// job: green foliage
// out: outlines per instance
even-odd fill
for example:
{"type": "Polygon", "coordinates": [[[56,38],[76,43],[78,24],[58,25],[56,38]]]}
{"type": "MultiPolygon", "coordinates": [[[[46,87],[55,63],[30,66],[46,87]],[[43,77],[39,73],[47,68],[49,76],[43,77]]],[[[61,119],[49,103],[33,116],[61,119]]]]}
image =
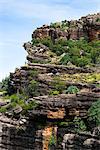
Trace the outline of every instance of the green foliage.
{"type": "Polygon", "coordinates": [[[52,28],[60,28],[61,26],[61,22],[57,22],[55,23],[51,23],[50,26],[52,28]]]}
{"type": "Polygon", "coordinates": [[[89,121],[97,126],[99,126],[100,124],[100,99],[98,100],[92,104],[93,105],[89,108],[88,113],[88,121],[89,121]]]}
{"type": "Polygon", "coordinates": [[[58,91],[59,91],[59,94],[63,93],[64,89],[65,91],[66,86],[65,82],[59,79],[59,77],[55,77],[53,83],[52,84],[54,88],[58,91]]]}
{"type": "Polygon", "coordinates": [[[49,95],[58,95],[59,93],[59,91],[55,90],[50,90],[49,95]]]}
{"type": "Polygon", "coordinates": [[[66,91],[66,93],[73,94],[75,94],[79,92],[79,89],[75,86],[71,85],[73,86],[69,86],[66,91]]]}
{"type": "Polygon", "coordinates": [[[59,63],[64,65],[68,65],[67,64],[71,59],[69,55],[67,54],[66,54],[61,58],[59,63]]]}
{"type": "Polygon", "coordinates": [[[96,40],[98,41],[93,41],[90,43],[88,44],[91,46],[90,57],[92,63],[97,64],[95,63],[100,63],[100,58],[99,60],[100,56],[100,40],[96,40]]]}
{"type": "Polygon", "coordinates": [[[69,26],[67,21],[65,20],[61,22],[61,30],[64,31],[67,29],[68,29],[69,26]]]}
{"type": "Polygon", "coordinates": [[[9,105],[5,106],[6,107],[2,106],[0,109],[0,112],[5,113],[5,112],[13,110],[16,106],[20,106],[22,109],[22,114],[28,113],[26,112],[30,110],[31,110],[37,107],[38,107],[38,103],[34,100],[32,100],[28,102],[26,102],[26,100],[24,96],[25,95],[18,94],[14,94],[8,97],[10,100],[10,101],[9,105]]]}
{"type": "Polygon", "coordinates": [[[79,117],[75,117],[73,121],[75,128],[73,129],[77,132],[80,132],[88,130],[87,129],[87,128],[83,120],[79,117]]]}
{"type": "MultiPolygon", "coordinates": [[[[73,64],[76,64],[76,66],[81,67],[83,67],[89,64],[90,63],[88,58],[84,57],[80,57],[82,58],[76,58],[76,60],[74,59],[71,61],[75,63],[73,64]]],[[[73,56],[73,58],[74,58],[74,57],[73,56]]]]}
{"type": "Polygon", "coordinates": [[[49,143],[49,146],[56,145],[56,139],[54,135],[51,135],[49,143]]]}
{"type": "Polygon", "coordinates": [[[9,82],[10,78],[8,77],[6,77],[6,78],[2,80],[1,84],[1,88],[6,91],[8,91],[9,86],[9,82]]]}
{"type": "Polygon", "coordinates": [[[100,51],[96,49],[92,50],[92,51],[90,55],[91,59],[91,62],[95,64],[98,62],[98,56],[100,56],[100,51]]]}
{"type": "Polygon", "coordinates": [[[28,71],[28,78],[29,80],[36,79],[38,75],[39,71],[38,71],[35,69],[28,71]]]}
{"type": "Polygon", "coordinates": [[[52,28],[56,28],[54,29],[59,28],[63,31],[66,31],[64,30],[68,29],[69,26],[67,21],[65,20],[61,22],[51,23],[50,26],[52,28]]]}
{"type": "MultiPolygon", "coordinates": [[[[47,38],[38,39],[37,38],[35,43],[33,39],[33,46],[36,43],[41,43],[45,45],[54,53],[56,53],[57,56],[63,55],[61,54],[66,53],[66,56],[60,60],[59,64],[64,64],[66,65],[69,60],[73,65],[75,65],[81,67],[83,67],[89,65],[91,66],[93,64],[99,64],[100,62],[100,40],[94,41],[93,41],[89,43],[88,42],[86,39],[82,38],[78,40],[72,40],[62,39],[64,38],[60,39],[56,39],[55,42],[53,41],[51,37],[45,37],[47,38]],[[79,52],[83,51],[83,54],[82,54],[79,52]]],[[[56,28],[59,27],[60,29],[68,27],[68,22],[64,21],[63,22],[59,24],[60,23],[56,23],[52,24],[52,27],[56,28]]]]}
{"type": "Polygon", "coordinates": [[[1,107],[0,109],[0,113],[5,113],[7,111],[6,107],[1,107]]]}
{"type": "Polygon", "coordinates": [[[25,86],[24,93],[27,93],[25,94],[29,97],[37,96],[39,94],[38,90],[39,84],[37,81],[33,80],[31,80],[28,85],[26,88],[25,86]]]}
{"type": "Polygon", "coordinates": [[[6,94],[10,94],[9,95],[15,92],[10,80],[10,76],[6,77],[5,80],[4,78],[0,84],[0,91],[6,91],[5,95],[6,94]]]}
{"type": "Polygon", "coordinates": [[[22,107],[24,111],[32,110],[33,109],[37,107],[38,107],[38,102],[37,104],[35,100],[30,101],[27,105],[26,102],[22,107]]]}
{"type": "Polygon", "coordinates": [[[32,45],[36,45],[39,44],[39,39],[33,38],[31,42],[32,42],[32,45]]]}
{"type": "Polygon", "coordinates": [[[18,102],[20,99],[20,95],[16,94],[14,94],[9,97],[12,103],[13,102],[18,103],[18,102]]]}
{"type": "Polygon", "coordinates": [[[97,17],[96,22],[100,22],[100,18],[98,18],[97,17]]]}
{"type": "Polygon", "coordinates": [[[75,118],[71,120],[70,118],[68,121],[68,119],[64,121],[59,122],[58,125],[58,126],[63,127],[64,127],[68,128],[73,127],[73,131],[78,132],[87,131],[87,127],[84,122],[80,117],[73,117],[75,118]]]}
{"type": "Polygon", "coordinates": [[[53,43],[50,37],[45,38],[41,39],[41,43],[50,48],[51,50],[53,46],[53,43]]]}
{"type": "Polygon", "coordinates": [[[68,126],[69,124],[69,122],[65,121],[63,121],[59,123],[59,126],[68,126]]]}
{"type": "Polygon", "coordinates": [[[55,44],[54,46],[53,44],[52,51],[52,52],[56,53],[59,57],[64,51],[65,53],[65,48],[63,47],[59,44],[55,44]]]}

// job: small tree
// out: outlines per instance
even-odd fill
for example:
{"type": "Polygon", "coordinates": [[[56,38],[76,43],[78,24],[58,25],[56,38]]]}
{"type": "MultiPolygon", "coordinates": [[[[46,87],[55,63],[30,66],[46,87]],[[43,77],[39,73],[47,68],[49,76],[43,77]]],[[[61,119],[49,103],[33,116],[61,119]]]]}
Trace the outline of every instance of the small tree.
{"type": "Polygon", "coordinates": [[[95,125],[93,126],[99,126],[100,124],[100,98],[98,101],[94,102],[90,108],[89,107],[88,114],[88,121],[92,123],[93,124],[95,125]]]}
{"type": "Polygon", "coordinates": [[[8,92],[6,93],[10,95],[13,93],[14,93],[14,89],[11,83],[10,76],[9,76],[4,79],[2,81],[0,85],[0,89],[3,91],[4,91],[8,92]]]}
{"type": "Polygon", "coordinates": [[[66,91],[66,93],[73,94],[80,92],[79,91],[79,89],[75,86],[71,85],[73,86],[69,86],[66,91]]]}
{"type": "Polygon", "coordinates": [[[28,96],[29,97],[37,96],[39,93],[38,94],[38,89],[39,83],[37,81],[33,80],[31,81],[30,82],[28,86],[27,86],[24,92],[26,92],[26,93],[28,96]]]}

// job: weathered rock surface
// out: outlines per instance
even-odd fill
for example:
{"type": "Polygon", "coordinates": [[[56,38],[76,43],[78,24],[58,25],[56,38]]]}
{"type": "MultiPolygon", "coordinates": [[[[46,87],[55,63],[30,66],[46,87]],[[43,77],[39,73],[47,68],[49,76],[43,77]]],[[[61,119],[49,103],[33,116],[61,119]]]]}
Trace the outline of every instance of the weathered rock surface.
{"type": "MultiPolygon", "coordinates": [[[[36,108],[38,109],[32,111],[31,114],[32,116],[32,114],[39,115],[44,115],[48,117],[46,118],[57,119],[62,119],[67,118],[71,116],[81,116],[79,117],[83,118],[87,116],[87,111],[89,107],[90,107],[93,102],[95,102],[99,97],[100,99],[100,93],[88,92],[84,93],[72,94],[64,94],[56,96],[45,96],[33,97],[34,101],[35,99],[38,104],[39,102],[39,108],[36,108]]],[[[32,100],[31,98],[30,100],[32,100]]]]}
{"type": "Polygon", "coordinates": [[[100,139],[97,139],[99,138],[95,135],[94,137],[92,134],[81,133],[83,134],[78,134],[68,133],[70,134],[65,134],[63,138],[63,144],[62,142],[63,150],[76,150],[74,149],[79,150],[77,149],[85,150],[89,149],[90,150],[94,149],[96,150],[100,149],[100,139]]]}
{"type": "Polygon", "coordinates": [[[90,41],[96,39],[100,39],[100,21],[99,23],[98,18],[100,18],[100,13],[92,15],[90,15],[80,18],[82,19],[71,21],[66,21],[68,25],[67,29],[64,31],[61,30],[59,26],[55,29],[56,28],[52,28],[49,26],[44,26],[39,28],[33,32],[32,37],[33,38],[42,38],[46,37],[51,36],[52,39],[54,40],[58,38],[65,38],[69,40],[70,39],[77,40],[83,37],[87,38],[90,41]]]}

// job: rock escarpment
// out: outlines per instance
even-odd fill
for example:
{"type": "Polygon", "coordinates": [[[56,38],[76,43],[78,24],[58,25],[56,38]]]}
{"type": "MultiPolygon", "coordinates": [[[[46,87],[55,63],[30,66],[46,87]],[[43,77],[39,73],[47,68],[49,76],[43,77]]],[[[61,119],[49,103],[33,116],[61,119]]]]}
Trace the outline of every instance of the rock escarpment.
{"type": "MultiPolygon", "coordinates": [[[[60,64],[62,59],[68,52],[69,47],[64,47],[65,52],[61,55],[57,55],[52,51],[48,45],[48,41],[46,44],[41,40],[50,38],[52,42],[53,46],[55,46],[56,41],[61,38],[62,39],[66,39],[67,41],[71,39],[76,41],[83,37],[90,41],[94,39],[98,41],[100,38],[100,15],[99,13],[95,15],[90,15],[83,17],[77,21],[65,21],[59,24],[52,24],[49,26],[44,26],[34,31],[32,35],[32,42],[28,42],[23,45],[28,54],[27,57],[27,63],[19,69],[17,68],[14,73],[10,73],[10,84],[17,96],[21,96],[20,101],[11,97],[11,101],[6,104],[2,107],[8,109],[4,116],[0,115],[0,148],[6,150],[51,150],[55,149],[60,150],[71,150],[78,149],[76,150],[96,149],[96,150],[100,149],[100,131],[99,127],[95,130],[95,125],[88,122],[88,110],[92,104],[92,103],[97,101],[100,97],[100,90],[99,85],[100,81],[100,69],[98,63],[95,68],[86,66],[87,67],[77,67],[68,60],[67,64],[60,64]],[[80,123],[83,125],[82,128],[84,132],[81,131],[80,123]],[[32,104],[30,109],[28,104],[32,104]],[[24,101],[22,99],[24,95],[24,101]],[[17,106],[15,104],[17,100],[17,106]],[[84,121],[84,125],[82,124],[84,121]]],[[[80,48],[77,54],[80,58],[84,58],[84,51],[80,48]]]]}
{"type": "Polygon", "coordinates": [[[45,25],[44,26],[39,28],[33,32],[32,37],[33,38],[41,38],[49,36],[54,40],[61,37],[66,38],[69,40],[69,39],[78,40],[83,37],[84,37],[91,41],[92,40],[96,39],[100,39],[100,22],[98,21],[100,17],[100,13],[97,13],[99,14],[85,16],[78,20],[74,20],[73,22],[73,20],[69,21],[66,20],[62,22],[63,24],[67,26],[66,28],[62,28],[62,31],[61,28],[62,24],[61,23],[55,24],[57,26],[55,26],[51,24],[51,26],[45,25]]]}

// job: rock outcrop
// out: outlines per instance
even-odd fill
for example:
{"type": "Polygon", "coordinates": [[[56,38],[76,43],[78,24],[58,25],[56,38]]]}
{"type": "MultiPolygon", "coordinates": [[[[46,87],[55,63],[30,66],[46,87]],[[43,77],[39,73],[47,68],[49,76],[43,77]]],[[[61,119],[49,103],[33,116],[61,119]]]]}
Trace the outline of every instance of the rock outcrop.
{"type": "Polygon", "coordinates": [[[54,26],[47,26],[45,25],[39,28],[33,32],[32,37],[33,38],[42,38],[46,37],[51,36],[52,39],[54,40],[58,38],[65,38],[69,40],[69,39],[78,40],[81,38],[85,38],[89,40],[90,41],[96,39],[100,39],[100,20],[99,22],[100,17],[100,13],[92,15],[90,15],[83,17],[82,18],[78,20],[74,20],[68,21],[65,20],[65,23],[67,26],[63,32],[61,29],[61,24],[60,22],[55,30],[54,26]]]}
{"type": "Polygon", "coordinates": [[[63,150],[72,149],[72,150],[77,149],[78,150],[79,149],[84,150],[89,149],[93,149],[97,150],[100,149],[100,139],[99,141],[98,136],[94,135],[93,137],[93,135],[88,133],[89,134],[83,133],[79,134],[75,134],[71,133],[72,134],[65,134],[63,140],[62,147],[63,145],[63,150]]]}
{"type": "MultiPolygon", "coordinates": [[[[88,117],[87,119],[88,110],[92,104],[92,103],[97,101],[100,97],[99,78],[100,80],[100,67],[95,68],[91,67],[77,67],[69,62],[67,65],[63,65],[59,64],[59,60],[66,54],[64,53],[60,56],[58,56],[50,50],[50,48],[44,44],[38,43],[35,45],[31,42],[26,42],[23,46],[27,53],[27,63],[19,69],[17,68],[14,73],[10,73],[10,83],[13,88],[13,91],[18,95],[24,93],[24,102],[26,107],[31,102],[36,103],[36,107],[32,106],[32,108],[23,113],[23,106],[18,104],[13,108],[11,106],[11,101],[5,102],[0,103],[3,108],[9,108],[5,115],[0,114],[0,149],[3,150],[75,150],[73,149],[80,150],[100,150],[100,134],[99,127],[95,128],[95,125],[91,125],[94,129],[86,129],[90,132],[77,132],[77,128],[75,123],[75,119],[81,119],[87,126],[88,122],[88,117]],[[68,92],[68,87],[75,88],[73,93],[70,88],[68,92]]],[[[59,24],[51,24],[50,26],[44,25],[43,27],[39,28],[33,32],[32,36],[32,40],[42,39],[50,37],[54,44],[58,38],[62,38],[67,40],[71,39],[74,40],[78,40],[81,38],[85,38],[89,41],[96,40],[100,40],[100,13],[92,15],[89,15],[78,20],[70,21],[64,21],[59,24]]],[[[81,56],[81,59],[84,55],[84,50],[80,50],[81,56]]],[[[86,127],[89,128],[89,126],[86,127]]]]}

